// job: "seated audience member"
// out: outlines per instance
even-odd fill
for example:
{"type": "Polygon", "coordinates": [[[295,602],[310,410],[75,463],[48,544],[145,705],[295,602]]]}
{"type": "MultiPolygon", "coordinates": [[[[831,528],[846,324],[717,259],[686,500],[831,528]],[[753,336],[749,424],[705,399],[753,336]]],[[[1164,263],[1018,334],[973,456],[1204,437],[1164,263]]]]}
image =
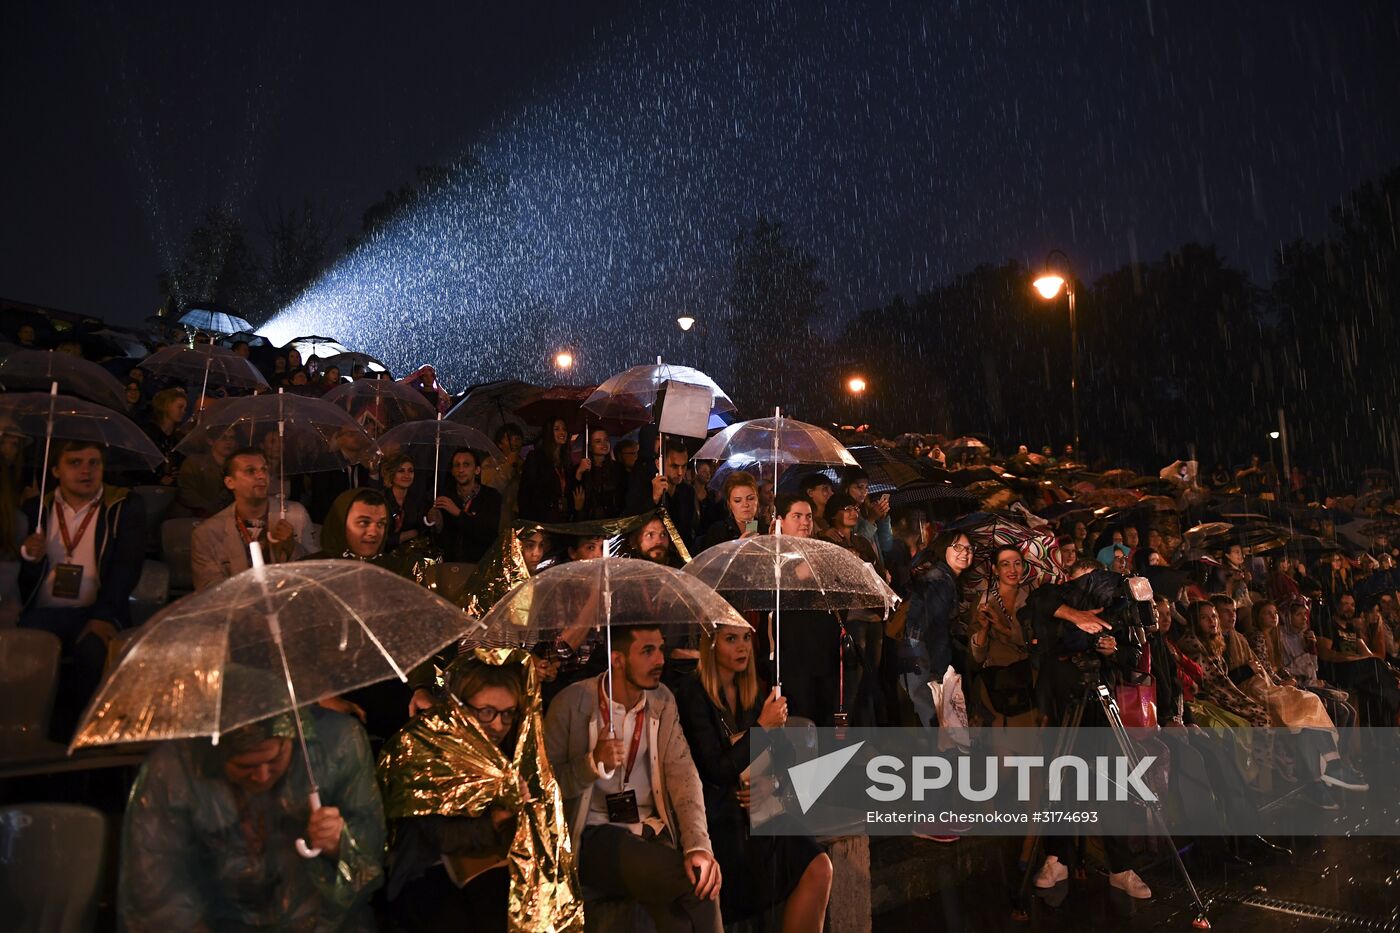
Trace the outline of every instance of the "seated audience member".
{"type": "Polygon", "coordinates": [[[303,544],[310,522],[300,503],[285,503],[285,516],[282,502],[269,497],[270,476],[265,455],[258,448],[242,448],[224,460],[225,487],[234,497],[234,503],[195,527],[192,535],[191,564],[195,589],[200,590],[237,575],[251,566],[249,548],[256,545],[262,548],[265,563],[283,563],[299,559],[306,553],[303,544]]]}
{"type": "Polygon", "coordinates": [[[405,454],[397,453],[384,458],[379,467],[379,474],[389,512],[389,523],[385,551],[391,551],[411,540],[427,529],[426,521],[428,501],[415,485],[416,472],[413,464],[405,454]]]}
{"type": "Polygon", "coordinates": [[[437,931],[582,928],[582,914],[573,855],[567,844],[569,829],[559,805],[559,791],[539,737],[543,728],[537,683],[532,683],[530,655],[520,650],[496,652],[483,649],[454,660],[444,673],[451,693],[395,735],[381,757],[380,772],[391,834],[386,891],[392,913],[402,929],[430,933],[437,931]],[[512,882],[509,866],[513,858],[519,876],[512,882]],[[522,888],[512,896],[512,883],[522,888]]]}
{"type": "Polygon", "coordinates": [[[710,525],[699,547],[703,550],[721,543],[764,533],[758,526],[757,517],[759,502],[758,482],[754,476],[748,473],[736,470],[727,476],[722,487],[721,502],[723,517],[710,525]]]}
{"type": "Polygon", "coordinates": [[[302,714],[307,746],[323,806],[309,812],[310,783],[290,712],[223,734],[218,745],[199,739],[161,743],[148,756],[137,777],[124,817],[118,903],[120,927],[133,933],[169,933],[200,930],[330,930],[368,933],[376,929],[368,898],[383,882],[384,817],[368,742],[358,722],[337,714],[302,714]],[[320,853],[309,859],[297,854],[297,838],[320,853]]]}
{"type": "Polygon", "coordinates": [[[612,456],[607,432],[599,427],[589,431],[587,451],[574,470],[573,503],[573,516],[575,521],[591,521],[615,518],[623,514],[627,490],[627,473],[612,456]]]}
{"type": "Polygon", "coordinates": [[[560,523],[569,521],[572,505],[571,500],[573,467],[570,461],[568,428],[563,418],[556,418],[544,425],[541,438],[526,458],[522,469],[518,498],[518,518],[545,523],[560,523]]]}
{"type": "Polygon", "coordinates": [[[340,494],[332,504],[322,528],[321,538],[322,550],[309,556],[305,559],[330,559],[371,560],[381,555],[387,534],[388,508],[383,492],[372,488],[351,489],[340,494]]]}
{"type": "Polygon", "coordinates": [[[671,537],[660,515],[657,515],[627,535],[626,548],[627,556],[651,561],[655,563],[668,564],[672,555],[671,537]]]}
{"type": "Polygon", "coordinates": [[[555,697],[545,719],[545,742],[572,833],[581,884],[595,897],[627,898],[644,906],[660,932],[703,930],[718,933],[722,928],[720,909],[721,870],[713,855],[707,828],[703,788],[678,718],[674,696],[659,682],[664,663],[664,643],[659,627],[629,626],[613,631],[611,678],[605,675],[571,684],[555,697]]]}
{"type": "Polygon", "coordinates": [[[467,447],[453,452],[450,464],[452,484],[442,488],[427,516],[427,523],[442,549],[444,560],[451,562],[478,563],[495,540],[500,529],[501,496],[494,488],[480,484],[482,454],[467,447]]]}
{"type": "Polygon", "coordinates": [[[1400,684],[1395,673],[1385,662],[1384,657],[1365,641],[1361,633],[1362,622],[1356,611],[1355,597],[1348,592],[1338,596],[1339,608],[1336,613],[1327,612],[1324,605],[1314,618],[1319,675],[1331,684],[1345,689],[1352,694],[1364,725],[1377,726],[1394,726],[1400,713],[1400,684]]]}
{"type": "Polygon", "coordinates": [[[142,426],[145,432],[166,459],[155,471],[155,483],[162,485],[175,485],[179,469],[184,458],[173,449],[183,440],[184,434],[180,429],[188,408],[188,399],[183,388],[173,387],[160,390],[152,399],[150,415],[142,426]]]}
{"type": "Polygon", "coordinates": [[[52,721],[53,734],[65,742],[102,675],[110,642],[118,631],[130,626],[129,598],[142,573],[145,543],[145,513],[141,500],[120,487],[104,485],[105,449],[83,441],[60,441],[53,444],[50,490],[41,508],[38,498],[31,498],[22,506],[27,528],[37,529],[21,542],[18,584],[23,607],[18,626],[51,632],[62,640],[64,658],[52,721]]]}
{"type": "Polygon", "coordinates": [[[750,807],[774,793],[770,774],[750,779],[750,729],[780,729],[787,721],[787,701],[757,678],[752,631],[723,625],[700,639],[699,669],[678,684],[675,695],[679,716],[704,788],[706,817],[715,855],[727,880],[721,892],[722,914],[727,924],[760,918],[768,909],[781,906],[783,931],[821,931],[832,879],[832,861],[810,836],[750,834],[750,807]]]}
{"type": "Polygon", "coordinates": [[[700,522],[699,510],[693,486],[685,482],[689,454],[683,442],[667,439],[664,450],[663,471],[657,474],[653,469],[647,484],[634,483],[627,504],[627,514],[641,514],[659,508],[666,510],[687,548],[694,548],[696,530],[700,522]]]}
{"type": "Polygon", "coordinates": [[[505,458],[501,461],[489,458],[482,466],[480,482],[495,489],[501,495],[501,534],[509,529],[515,520],[517,513],[519,487],[523,466],[521,452],[524,442],[524,434],[518,426],[508,423],[501,426],[495,433],[493,440],[505,458]]]}
{"type": "Polygon", "coordinates": [[[207,518],[227,507],[232,499],[224,481],[224,466],[228,458],[237,447],[237,442],[231,431],[212,439],[208,452],[190,455],[181,464],[176,482],[177,490],[175,502],[171,506],[170,517],[207,518]]]}

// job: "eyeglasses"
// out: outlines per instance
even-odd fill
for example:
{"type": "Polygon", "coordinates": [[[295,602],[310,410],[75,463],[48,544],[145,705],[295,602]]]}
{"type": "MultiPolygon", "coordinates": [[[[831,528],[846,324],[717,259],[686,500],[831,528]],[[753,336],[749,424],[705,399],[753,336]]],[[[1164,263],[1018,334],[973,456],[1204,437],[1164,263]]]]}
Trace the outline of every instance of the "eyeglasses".
{"type": "Polygon", "coordinates": [[[965,555],[971,554],[973,550],[972,546],[967,544],[953,544],[950,549],[956,554],[965,555]]]}
{"type": "Polygon", "coordinates": [[[860,511],[859,506],[853,505],[841,507],[840,511],[845,512],[856,512],[860,511]]]}
{"type": "Polygon", "coordinates": [[[514,724],[518,715],[518,708],[514,707],[500,710],[490,706],[479,707],[463,704],[481,724],[491,724],[499,717],[503,725],[508,728],[514,724]]]}

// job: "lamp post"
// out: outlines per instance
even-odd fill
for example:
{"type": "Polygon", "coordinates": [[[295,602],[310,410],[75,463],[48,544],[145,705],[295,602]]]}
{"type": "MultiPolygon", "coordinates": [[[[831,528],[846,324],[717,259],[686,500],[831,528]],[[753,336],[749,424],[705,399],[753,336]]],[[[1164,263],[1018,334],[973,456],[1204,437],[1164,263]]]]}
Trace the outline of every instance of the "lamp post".
{"type": "Polygon", "coordinates": [[[554,355],[553,362],[554,366],[561,376],[568,374],[573,368],[575,360],[574,356],[570,350],[561,350],[554,355]]]}
{"type": "Polygon", "coordinates": [[[863,405],[863,397],[867,387],[867,381],[860,375],[852,375],[846,382],[846,388],[854,401],[856,428],[859,428],[864,416],[863,405]]]}
{"type": "Polygon", "coordinates": [[[1073,440],[1076,457],[1082,456],[1080,441],[1080,418],[1078,398],[1078,350],[1076,304],[1073,288],[1068,277],[1068,256],[1056,248],[1046,255],[1044,272],[1033,281],[1033,286],[1043,300],[1056,300],[1062,289],[1066,295],[1071,333],[1071,384],[1073,440]],[[1057,272],[1053,261],[1056,256],[1061,257],[1059,267],[1064,273],[1057,272]]]}
{"type": "MultiPolygon", "coordinates": [[[[707,341],[702,339],[700,335],[707,332],[705,324],[692,315],[683,312],[675,321],[684,334],[690,334],[694,329],[695,335],[693,339],[699,343],[699,350],[693,363],[703,370],[707,369],[708,345],[707,341]]],[[[685,342],[687,338],[683,337],[681,341],[685,342]]]]}

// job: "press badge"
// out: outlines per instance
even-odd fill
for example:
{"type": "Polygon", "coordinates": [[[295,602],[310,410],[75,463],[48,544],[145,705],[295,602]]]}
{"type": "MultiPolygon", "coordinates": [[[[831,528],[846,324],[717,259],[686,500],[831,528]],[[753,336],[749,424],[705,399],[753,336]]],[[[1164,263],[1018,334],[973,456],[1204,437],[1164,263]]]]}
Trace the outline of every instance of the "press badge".
{"type": "Polygon", "coordinates": [[[68,563],[62,563],[55,566],[52,590],[52,597],[59,599],[78,599],[84,572],[83,565],[68,563]]]}
{"type": "Polygon", "coordinates": [[[620,792],[609,794],[605,798],[609,822],[613,823],[632,824],[641,822],[636,794],[636,790],[625,790],[620,792]]]}

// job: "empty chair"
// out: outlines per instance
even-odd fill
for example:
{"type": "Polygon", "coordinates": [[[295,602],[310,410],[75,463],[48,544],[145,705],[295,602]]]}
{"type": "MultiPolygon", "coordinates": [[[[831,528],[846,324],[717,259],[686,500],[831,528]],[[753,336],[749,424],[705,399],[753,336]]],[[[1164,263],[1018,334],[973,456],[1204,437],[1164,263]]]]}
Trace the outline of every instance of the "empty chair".
{"type": "Polygon", "coordinates": [[[141,576],[129,599],[133,626],[143,624],[157,611],[168,602],[170,587],[170,571],[168,566],[160,561],[146,560],[143,564],[141,576]]]}
{"type": "Polygon", "coordinates": [[[162,523],[175,497],[176,491],[175,486],[142,485],[131,488],[130,494],[140,499],[145,509],[147,533],[147,554],[156,554],[161,546],[161,531],[162,523]]]}
{"type": "Polygon", "coordinates": [[[193,589],[192,570],[191,564],[192,534],[201,519],[193,518],[175,518],[165,520],[161,525],[162,549],[164,561],[168,568],[168,580],[169,590],[173,592],[188,592],[193,589]]]}
{"type": "Polygon", "coordinates": [[[4,917],[4,928],[15,933],[79,933],[94,930],[106,851],[106,820],[101,812],[90,807],[65,804],[27,804],[0,809],[0,916],[4,917]]]}
{"type": "Polygon", "coordinates": [[[62,746],[49,741],[48,732],[56,691],[61,648],[61,640],[51,633],[32,629],[0,629],[0,759],[11,760],[46,756],[62,751],[62,746]]]}

